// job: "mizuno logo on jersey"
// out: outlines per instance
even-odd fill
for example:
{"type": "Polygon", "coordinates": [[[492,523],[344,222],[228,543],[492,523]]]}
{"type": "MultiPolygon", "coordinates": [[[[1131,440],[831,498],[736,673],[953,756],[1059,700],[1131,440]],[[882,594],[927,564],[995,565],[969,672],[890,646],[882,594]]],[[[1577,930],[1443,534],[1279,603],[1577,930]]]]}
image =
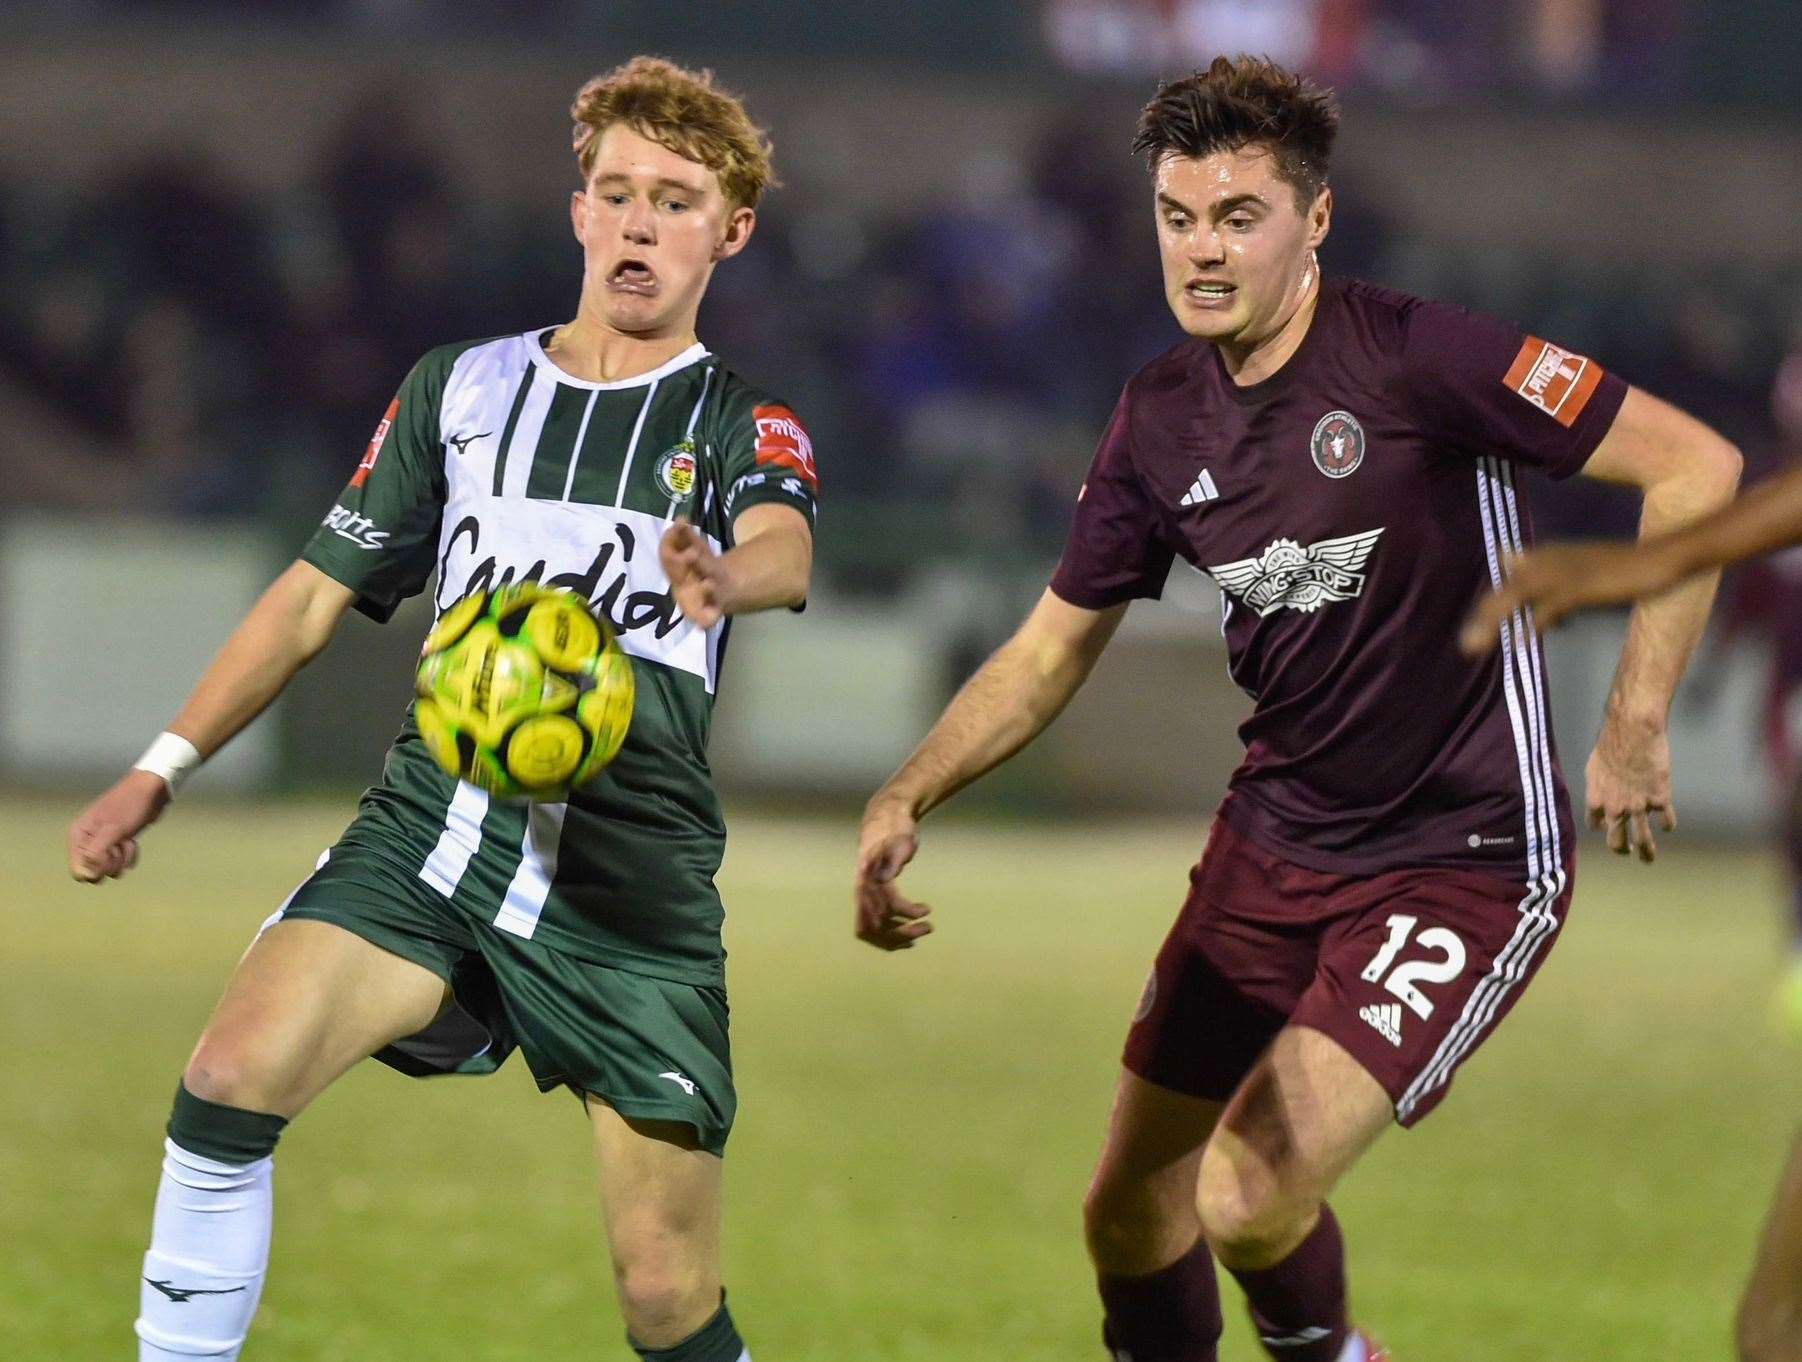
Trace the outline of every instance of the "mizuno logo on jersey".
{"type": "Polygon", "coordinates": [[[1385,527],[1375,530],[1318,542],[1305,548],[1293,539],[1277,539],[1260,556],[1209,567],[1207,571],[1223,590],[1239,598],[1263,618],[1284,607],[1311,614],[1327,603],[1352,599],[1361,594],[1367,577],[1363,569],[1385,527]]]}
{"type": "Polygon", "coordinates": [[[1397,1003],[1366,1005],[1359,1010],[1358,1016],[1367,1023],[1394,1046],[1400,1047],[1402,1043],[1401,1031],[1402,1017],[1401,1005],[1397,1003]]]}
{"type": "Polygon", "coordinates": [[[697,1086],[695,1082],[679,1072],[671,1071],[665,1071],[658,1074],[659,1078],[671,1081],[681,1087],[686,1094],[692,1097],[696,1094],[697,1086]]]}
{"type": "Polygon", "coordinates": [[[1203,469],[1183,497],[1180,504],[1185,507],[1192,506],[1216,499],[1220,495],[1209,470],[1203,469]]]}
{"type": "Polygon", "coordinates": [[[364,550],[381,550],[390,532],[375,529],[372,520],[340,505],[335,505],[322,522],[338,535],[364,550]]]}
{"type": "Polygon", "coordinates": [[[491,430],[473,433],[447,436],[447,442],[455,447],[457,454],[462,457],[467,451],[468,445],[478,439],[484,438],[493,433],[491,430]]]}

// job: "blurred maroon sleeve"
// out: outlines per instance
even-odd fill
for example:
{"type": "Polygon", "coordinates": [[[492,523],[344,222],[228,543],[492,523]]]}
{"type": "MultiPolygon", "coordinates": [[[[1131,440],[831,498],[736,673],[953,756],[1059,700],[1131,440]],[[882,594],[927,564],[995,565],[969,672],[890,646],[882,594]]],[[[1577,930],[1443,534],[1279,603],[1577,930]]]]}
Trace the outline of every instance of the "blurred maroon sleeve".
{"type": "Polygon", "coordinates": [[[1490,317],[1442,303],[1421,301],[1407,315],[1402,371],[1422,432],[1439,443],[1475,457],[1490,455],[1540,469],[1556,479],[1578,473],[1607,433],[1626,395],[1627,384],[1589,359],[1490,317]]]}
{"type": "Polygon", "coordinates": [[[1062,558],[1050,584],[1051,590],[1068,604],[1097,611],[1136,598],[1158,598],[1174,557],[1155,510],[1141,482],[1131,456],[1130,384],[1117,404],[1080,493],[1062,558]]]}

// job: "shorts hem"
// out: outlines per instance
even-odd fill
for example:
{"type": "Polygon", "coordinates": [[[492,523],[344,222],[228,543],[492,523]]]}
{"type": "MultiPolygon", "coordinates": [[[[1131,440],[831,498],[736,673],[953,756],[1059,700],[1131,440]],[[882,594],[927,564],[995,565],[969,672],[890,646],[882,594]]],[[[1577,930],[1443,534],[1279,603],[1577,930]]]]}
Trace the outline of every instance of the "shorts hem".
{"type": "Polygon", "coordinates": [[[698,1145],[706,1152],[722,1158],[731,1128],[721,1129],[717,1124],[697,1122],[690,1109],[671,1103],[613,1095],[590,1085],[580,1083],[566,1074],[534,1079],[542,1092],[565,1085],[580,1096],[593,1096],[624,1116],[641,1119],[664,1120],[688,1126],[695,1132],[698,1145]]]}
{"type": "Polygon", "coordinates": [[[1430,1110],[1432,1104],[1411,1113],[1409,1120],[1404,1120],[1399,1113],[1400,1099],[1414,1080],[1411,1075],[1400,1092],[1394,1090],[1372,1062],[1356,1048],[1348,1044],[1345,1037],[1314,1021],[1292,1020],[1286,1024],[1284,1029],[1302,1029],[1311,1030],[1331,1041],[1347,1054],[1382,1090],[1389,1103],[1391,1120],[1397,1125],[1406,1128],[1430,1110]]]}
{"type": "Polygon", "coordinates": [[[301,907],[283,910],[276,922],[303,920],[318,921],[337,927],[382,950],[428,970],[449,987],[454,986],[451,973],[443,961],[403,931],[347,914],[340,914],[324,908],[301,907]]]}

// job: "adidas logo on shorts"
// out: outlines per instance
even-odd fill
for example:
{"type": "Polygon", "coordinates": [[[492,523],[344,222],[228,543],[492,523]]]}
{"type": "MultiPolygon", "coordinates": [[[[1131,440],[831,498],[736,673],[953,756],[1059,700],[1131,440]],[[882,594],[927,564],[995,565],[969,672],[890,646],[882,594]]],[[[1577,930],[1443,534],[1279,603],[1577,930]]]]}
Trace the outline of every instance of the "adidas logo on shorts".
{"type": "Polygon", "coordinates": [[[1361,1008],[1358,1015],[1374,1029],[1393,1045],[1399,1047],[1402,1043],[1401,1032],[1401,1006],[1397,1004],[1373,1004],[1361,1008]]]}

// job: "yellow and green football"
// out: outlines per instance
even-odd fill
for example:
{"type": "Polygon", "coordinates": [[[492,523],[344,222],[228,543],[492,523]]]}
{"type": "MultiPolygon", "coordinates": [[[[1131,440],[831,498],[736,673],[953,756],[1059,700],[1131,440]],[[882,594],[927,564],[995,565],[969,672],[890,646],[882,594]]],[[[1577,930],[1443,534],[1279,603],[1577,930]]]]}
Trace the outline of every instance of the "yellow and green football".
{"type": "Polygon", "coordinates": [[[527,583],[471,593],[445,611],[427,637],[416,675],[416,722],[427,749],[445,771],[502,798],[556,801],[592,779],[617,755],[631,720],[635,693],[634,671],[609,624],[592,613],[586,601],[573,591],[527,583]]]}

